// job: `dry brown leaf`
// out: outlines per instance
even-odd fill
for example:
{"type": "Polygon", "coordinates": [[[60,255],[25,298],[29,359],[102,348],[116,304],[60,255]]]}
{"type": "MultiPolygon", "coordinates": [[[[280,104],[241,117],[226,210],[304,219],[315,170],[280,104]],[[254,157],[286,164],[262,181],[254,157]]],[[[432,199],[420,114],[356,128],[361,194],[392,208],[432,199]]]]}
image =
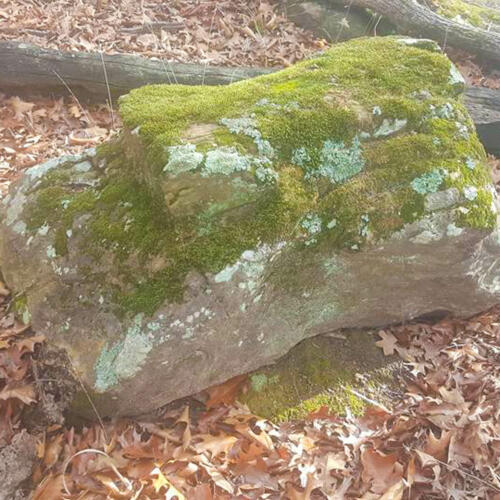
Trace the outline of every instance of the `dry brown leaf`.
{"type": "Polygon", "coordinates": [[[38,485],[35,490],[33,494],[33,500],[58,500],[62,499],[63,483],[63,479],[61,474],[57,475],[48,474],[38,485]]]}
{"type": "Polygon", "coordinates": [[[428,435],[424,449],[425,453],[426,453],[441,461],[446,461],[447,454],[447,450],[450,440],[452,433],[447,431],[442,431],[440,437],[436,438],[432,430],[430,430],[428,435]]]}
{"type": "Polygon", "coordinates": [[[193,446],[197,453],[202,453],[206,451],[210,452],[212,458],[216,457],[223,453],[227,456],[234,445],[238,440],[236,437],[228,435],[213,436],[211,435],[201,435],[197,438],[201,438],[201,442],[194,444],[193,446]]]}
{"type": "Polygon", "coordinates": [[[236,399],[237,395],[247,379],[247,375],[241,375],[228,380],[224,383],[213,387],[207,390],[209,397],[208,401],[206,403],[207,408],[211,408],[220,404],[231,405],[236,399]]]}
{"type": "Polygon", "coordinates": [[[15,113],[15,118],[19,120],[23,119],[25,114],[32,110],[35,105],[34,103],[24,101],[15,95],[14,97],[10,98],[10,104],[15,113]]]}
{"type": "Polygon", "coordinates": [[[163,489],[165,490],[165,498],[170,499],[177,496],[177,500],[185,500],[185,496],[166,478],[158,467],[157,467],[151,472],[151,476],[156,476],[156,479],[153,480],[153,486],[156,493],[163,489]]]}
{"type": "Polygon", "coordinates": [[[382,348],[385,356],[393,355],[395,351],[395,348],[398,342],[397,338],[391,333],[383,330],[380,330],[378,333],[382,340],[376,341],[376,345],[382,348]]]}
{"type": "Polygon", "coordinates": [[[379,500],[401,500],[403,496],[404,488],[404,484],[403,480],[400,480],[392,486],[381,496],[379,500]]]}
{"type": "Polygon", "coordinates": [[[21,381],[15,381],[6,385],[0,392],[0,400],[7,400],[13,398],[18,399],[26,404],[30,404],[36,402],[36,393],[35,389],[32,384],[27,384],[21,381]]]}
{"type": "Polygon", "coordinates": [[[402,478],[403,470],[402,466],[397,460],[397,456],[395,453],[391,454],[385,454],[371,448],[364,448],[361,452],[361,462],[363,466],[362,477],[367,483],[371,483],[371,490],[377,493],[383,493],[396,482],[402,478]]]}
{"type": "Polygon", "coordinates": [[[63,434],[60,432],[50,439],[49,443],[46,443],[45,452],[43,460],[44,465],[49,468],[56,464],[63,448],[63,444],[62,442],[63,438],[63,434]]]}

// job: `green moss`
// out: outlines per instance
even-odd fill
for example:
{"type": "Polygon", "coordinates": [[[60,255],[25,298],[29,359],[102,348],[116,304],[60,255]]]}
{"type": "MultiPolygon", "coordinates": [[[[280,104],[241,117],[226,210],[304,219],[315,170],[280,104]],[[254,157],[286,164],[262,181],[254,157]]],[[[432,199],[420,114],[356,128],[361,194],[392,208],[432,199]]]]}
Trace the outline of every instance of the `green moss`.
{"type": "Polygon", "coordinates": [[[58,227],[55,234],[54,246],[57,256],[63,256],[68,253],[67,242],[67,235],[64,227],[58,227]]]}
{"type": "Polygon", "coordinates": [[[492,229],[496,227],[496,214],[492,211],[491,207],[493,203],[493,196],[491,192],[484,189],[477,190],[477,196],[474,200],[470,200],[466,205],[460,214],[459,222],[465,226],[470,226],[474,225],[486,229],[492,229]]]}
{"type": "Polygon", "coordinates": [[[23,322],[26,325],[30,324],[31,320],[31,314],[29,310],[26,295],[22,293],[22,295],[17,296],[12,300],[11,305],[12,310],[15,314],[17,318],[23,322]]]}
{"type": "Polygon", "coordinates": [[[310,413],[326,407],[333,413],[344,416],[347,408],[355,414],[362,414],[366,406],[365,401],[354,393],[358,392],[370,396],[367,385],[371,384],[370,390],[376,392],[381,386],[394,384],[392,371],[384,366],[387,362],[368,333],[361,331],[348,331],[344,340],[322,337],[317,337],[303,341],[274,365],[259,371],[250,376],[250,385],[246,393],[242,394],[239,399],[249,407],[257,415],[277,421],[282,421],[305,418],[310,413]],[[355,374],[363,374],[362,379],[355,374]]]}

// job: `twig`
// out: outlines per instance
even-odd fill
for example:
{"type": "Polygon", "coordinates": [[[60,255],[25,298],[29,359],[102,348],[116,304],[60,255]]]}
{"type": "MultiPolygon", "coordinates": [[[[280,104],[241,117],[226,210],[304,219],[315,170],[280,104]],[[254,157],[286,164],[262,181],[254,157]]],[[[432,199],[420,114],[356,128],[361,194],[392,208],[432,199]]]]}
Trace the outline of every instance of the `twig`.
{"type": "Polygon", "coordinates": [[[94,124],[94,120],[92,118],[83,107],[80,102],[79,100],[72,90],[62,77],[58,74],[56,70],[53,70],[53,72],[57,77],[63,84],[77,103],[79,107],[82,112],[86,117],[89,123],[90,123],[94,124]]]}
{"type": "Polygon", "coordinates": [[[500,492],[500,489],[491,483],[476,476],[465,471],[464,470],[449,464],[438,459],[434,457],[432,457],[435,461],[448,468],[454,470],[471,478],[481,483],[491,489],[497,492],[500,492]]]}
{"type": "Polygon", "coordinates": [[[111,121],[112,129],[116,128],[115,127],[114,114],[112,102],[111,93],[106,69],[103,54],[101,50],[100,52],[101,60],[102,62],[105,80],[108,94],[108,98],[111,115],[111,121]]]}
{"type": "Polygon", "coordinates": [[[73,367],[73,373],[74,375],[77,379],[81,386],[81,387],[85,394],[98,420],[99,424],[103,431],[104,436],[106,440],[106,442],[109,442],[107,434],[104,425],[103,421],[85,386],[79,375],[75,369],[73,367]]]}
{"type": "Polygon", "coordinates": [[[120,28],[120,31],[127,34],[136,34],[145,33],[149,31],[159,31],[163,30],[168,31],[177,31],[182,29],[185,27],[184,23],[178,22],[168,22],[157,21],[153,22],[145,22],[142,26],[134,27],[124,27],[120,28]]]}
{"type": "Polygon", "coordinates": [[[374,406],[376,406],[388,413],[390,413],[389,409],[388,409],[383,405],[380,403],[365,396],[357,391],[353,389],[348,387],[342,386],[344,390],[348,390],[349,391],[356,396],[368,403],[374,406]]]}
{"type": "MultiPolygon", "coordinates": [[[[62,473],[62,478],[63,486],[67,495],[72,495],[68,488],[65,478],[68,466],[73,459],[78,456],[87,453],[93,453],[104,456],[109,459],[110,463],[109,464],[110,467],[115,473],[118,477],[126,486],[128,494],[130,493],[133,487],[133,485],[130,480],[121,474],[116,467],[112,462],[112,458],[106,453],[97,449],[90,448],[78,451],[67,459],[64,466],[62,473]]],[[[119,492],[123,495],[125,493],[119,492]]]]}

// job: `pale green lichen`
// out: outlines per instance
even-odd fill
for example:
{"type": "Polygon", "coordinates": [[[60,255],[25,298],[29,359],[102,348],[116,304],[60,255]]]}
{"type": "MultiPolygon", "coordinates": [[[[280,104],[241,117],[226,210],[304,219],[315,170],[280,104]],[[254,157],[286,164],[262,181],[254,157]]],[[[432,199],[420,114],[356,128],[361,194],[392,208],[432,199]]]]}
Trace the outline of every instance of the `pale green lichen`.
{"type": "Polygon", "coordinates": [[[176,175],[191,170],[197,169],[203,161],[203,154],[196,151],[195,145],[191,144],[185,144],[187,145],[172,146],[167,148],[169,155],[168,163],[164,166],[164,171],[176,175]]]}
{"type": "Polygon", "coordinates": [[[234,173],[248,170],[250,166],[250,161],[248,157],[242,155],[233,147],[229,147],[225,146],[208,152],[206,156],[205,165],[202,171],[202,176],[208,176],[216,174],[229,175],[234,173]]]}
{"type": "Polygon", "coordinates": [[[317,214],[311,213],[305,215],[305,217],[301,220],[300,224],[302,228],[304,228],[309,235],[313,235],[321,232],[322,226],[322,222],[320,217],[317,214]]]}
{"type": "Polygon", "coordinates": [[[299,148],[294,150],[291,159],[292,163],[296,165],[301,167],[305,167],[307,165],[311,162],[311,158],[305,147],[301,147],[299,148]]]}
{"type": "Polygon", "coordinates": [[[478,195],[478,191],[476,187],[472,186],[465,186],[463,190],[464,195],[467,200],[472,201],[476,200],[476,199],[478,195]]]}
{"type": "Polygon", "coordinates": [[[310,166],[305,163],[306,171],[305,178],[325,178],[329,180],[333,183],[341,183],[358,174],[363,170],[365,163],[361,150],[359,139],[355,137],[350,147],[346,147],[343,141],[336,141],[328,140],[324,142],[320,154],[320,162],[318,166],[310,166]]]}
{"type": "Polygon", "coordinates": [[[268,140],[263,139],[261,133],[258,129],[256,119],[249,117],[243,117],[239,118],[224,118],[220,120],[220,123],[226,126],[232,133],[239,134],[243,134],[253,139],[260,155],[269,159],[273,157],[275,153],[271,145],[268,140]]]}
{"type": "Polygon", "coordinates": [[[124,339],[108,348],[107,346],[103,348],[96,362],[95,369],[96,377],[94,387],[96,391],[103,392],[123,380],[133,377],[146,361],[147,356],[153,347],[152,341],[148,335],[142,332],[142,315],[137,315],[134,319],[132,326],[128,329],[124,339]]]}
{"type": "Polygon", "coordinates": [[[442,169],[436,169],[434,170],[414,179],[411,183],[412,188],[419,194],[425,194],[434,193],[438,191],[446,177],[446,172],[442,169]]]}
{"type": "Polygon", "coordinates": [[[396,119],[392,120],[384,119],[382,123],[379,128],[375,131],[373,135],[378,138],[381,137],[386,137],[390,135],[394,134],[402,130],[407,125],[408,121],[405,117],[404,119],[396,119]]]}

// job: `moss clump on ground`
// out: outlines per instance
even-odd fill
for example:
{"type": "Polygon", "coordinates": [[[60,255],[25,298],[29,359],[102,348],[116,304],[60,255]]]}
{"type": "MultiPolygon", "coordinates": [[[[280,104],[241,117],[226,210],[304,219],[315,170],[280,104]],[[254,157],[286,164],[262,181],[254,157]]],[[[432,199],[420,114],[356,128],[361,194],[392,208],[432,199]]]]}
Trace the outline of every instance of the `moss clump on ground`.
{"type": "Polygon", "coordinates": [[[56,258],[66,258],[75,244],[94,257],[97,265],[88,265],[88,278],[100,284],[102,293],[124,314],[153,313],[164,301],[181,301],[188,272],[216,273],[237,260],[242,252],[263,243],[290,242],[305,250],[319,244],[331,249],[356,249],[388,236],[424,214],[425,194],[412,188],[414,179],[439,169],[446,174],[440,189],[455,187],[468,193],[474,187],[481,195],[461,200],[459,224],[489,230],[495,225],[488,188],[490,181],[484,152],[462,105],[457,98],[457,83],[451,78],[451,62],[431,44],[426,50],[390,37],[361,39],[337,45],[321,55],[277,73],[223,87],[195,87],[164,85],[142,87],[121,99],[120,110],[125,128],[121,138],[100,148],[93,167],[105,160],[106,170],[95,183],[74,182],[70,166],[50,171],[34,191],[35,201],[27,210],[26,220],[29,231],[51,231],[56,258]],[[75,238],[77,222],[84,218],[85,234],[75,238]],[[111,280],[106,265],[114,271],[111,280]]]}
{"type": "Polygon", "coordinates": [[[388,398],[383,389],[394,384],[393,372],[388,365],[388,360],[375,345],[373,337],[366,331],[345,331],[345,339],[328,337],[320,336],[305,340],[299,344],[273,366],[262,369],[250,376],[250,382],[247,392],[241,395],[239,399],[248,405],[253,412],[260,416],[278,421],[304,418],[310,413],[326,407],[333,413],[344,416],[347,407],[353,414],[362,414],[366,406],[366,401],[356,395],[355,391],[385,403],[388,398]]]}

